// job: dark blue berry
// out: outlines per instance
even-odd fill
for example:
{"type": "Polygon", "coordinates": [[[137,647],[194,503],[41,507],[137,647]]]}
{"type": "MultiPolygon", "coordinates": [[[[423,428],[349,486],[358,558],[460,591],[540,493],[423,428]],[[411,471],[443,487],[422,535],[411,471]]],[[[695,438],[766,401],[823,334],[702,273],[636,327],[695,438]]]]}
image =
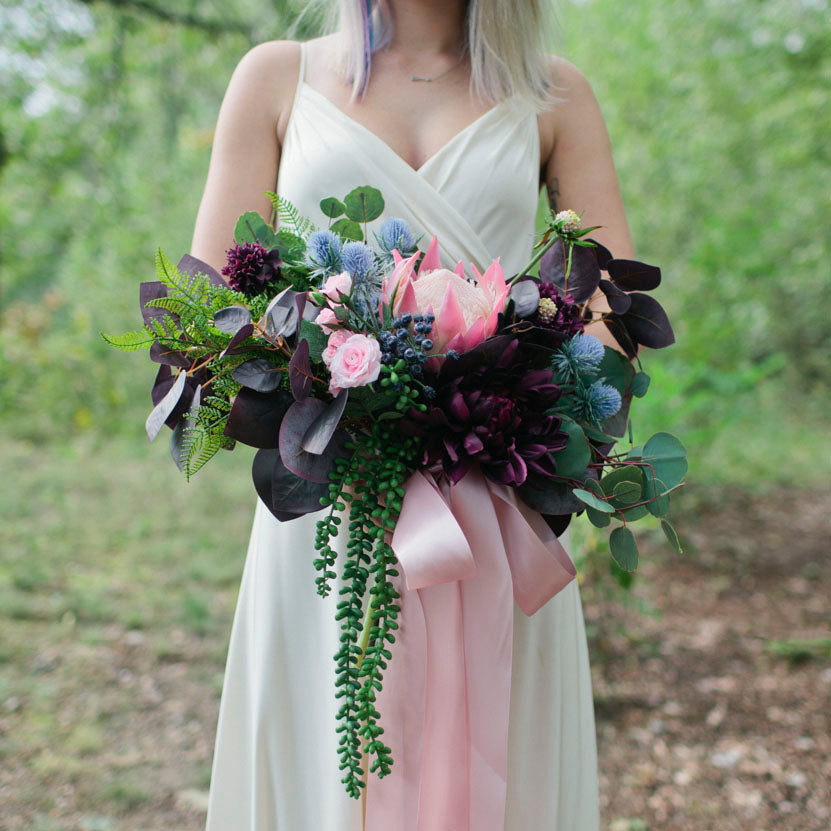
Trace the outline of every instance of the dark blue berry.
{"type": "Polygon", "coordinates": [[[404,350],[404,357],[409,360],[413,360],[415,358],[416,354],[415,350],[411,346],[404,350]]]}
{"type": "Polygon", "coordinates": [[[458,352],[455,350],[448,350],[446,353],[446,358],[450,359],[451,360],[456,360],[460,357],[459,356],[458,352]]]}
{"type": "Polygon", "coordinates": [[[436,398],[436,390],[431,386],[425,385],[423,389],[425,397],[429,400],[432,400],[436,398]]]}
{"type": "Polygon", "coordinates": [[[406,313],[400,317],[403,325],[407,325],[411,322],[413,318],[411,313],[406,313]]]}
{"type": "Polygon", "coordinates": [[[433,342],[430,338],[426,338],[422,340],[420,345],[426,350],[430,350],[433,346],[433,342]]]}
{"type": "Polygon", "coordinates": [[[415,376],[419,376],[423,373],[423,369],[420,363],[414,363],[409,368],[411,373],[415,376]]]}

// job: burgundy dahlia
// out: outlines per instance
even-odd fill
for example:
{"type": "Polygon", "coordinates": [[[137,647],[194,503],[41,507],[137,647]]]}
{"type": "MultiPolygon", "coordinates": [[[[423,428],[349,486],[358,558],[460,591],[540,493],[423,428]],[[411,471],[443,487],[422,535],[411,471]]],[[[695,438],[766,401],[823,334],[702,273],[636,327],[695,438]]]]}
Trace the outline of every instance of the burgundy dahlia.
{"type": "Polygon", "coordinates": [[[567,294],[563,297],[559,292],[558,288],[554,283],[539,282],[540,302],[534,321],[539,326],[556,330],[569,338],[584,331],[584,327],[579,304],[575,303],[571,295],[567,294]]]}
{"type": "Polygon", "coordinates": [[[243,242],[242,244],[236,244],[227,250],[227,263],[222,269],[222,274],[227,277],[229,283],[232,288],[249,296],[254,296],[261,293],[267,284],[275,280],[279,274],[279,267],[282,263],[277,249],[268,251],[258,243],[243,242]]]}
{"type": "Polygon", "coordinates": [[[498,348],[488,348],[488,341],[481,345],[486,348],[465,353],[461,360],[446,362],[436,384],[436,397],[425,414],[414,412],[410,415],[411,427],[425,438],[425,465],[438,465],[455,485],[477,462],[485,474],[495,481],[509,485],[520,485],[531,471],[550,477],[556,470],[555,453],[566,446],[567,434],[561,431],[561,417],[544,414],[559,399],[560,389],[553,381],[553,373],[547,369],[529,369],[522,359],[518,339],[504,338],[498,348]]]}

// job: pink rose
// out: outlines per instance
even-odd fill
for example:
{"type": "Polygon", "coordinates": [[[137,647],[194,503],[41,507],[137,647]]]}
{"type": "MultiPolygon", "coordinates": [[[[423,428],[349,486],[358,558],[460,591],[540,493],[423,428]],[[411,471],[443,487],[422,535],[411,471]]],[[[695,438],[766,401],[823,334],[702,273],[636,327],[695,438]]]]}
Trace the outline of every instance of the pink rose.
{"type": "Polygon", "coordinates": [[[326,334],[330,334],[334,331],[329,327],[338,323],[337,318],[333,310],[327,308],[323,308],[319,312],[314,321],[326,334]]]}
{"type": "Polygon", "coordinates": [[[341,295],[347,295],[351,292],[352,286],[352,278],[350,274],[344,271],[342,273],[330,276],[323,285],[321,292],[332,300],[337,302],[341,300],[341,295]]]}
{"type": "Polygon", "coordinates": [[[331,375],[330,384],[330,392],[334,395],[343,388],[364,386],[376,380],[379,376],[381,364],[381,351],[378,341],[363,334],[353,334],[337,347],[329,363],[331,375]]]}
{"type": "Polygon", "coordinates": [[[352,333],[346,330],[341,329],[333,331],[329,336],[326,347],[322,353],[322,359],[326,366],[330,367],[333,356],[339,347],[352,336],[352,333]]]}

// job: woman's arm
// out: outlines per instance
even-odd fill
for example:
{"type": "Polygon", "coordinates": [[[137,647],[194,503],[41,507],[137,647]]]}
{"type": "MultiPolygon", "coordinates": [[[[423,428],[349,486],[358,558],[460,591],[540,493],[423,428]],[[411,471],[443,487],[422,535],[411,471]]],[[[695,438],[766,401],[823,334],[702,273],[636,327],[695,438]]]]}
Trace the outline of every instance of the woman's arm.
{"type": "Polygon", "coordinates": [[[258,211],[267,222],[271,214],[271,204],[263,192],[275,189],[280,152],[279,135],[292,105],[299,71],[299,45],[289,41],[273,41],[258,45],[244,55],[235,69],[221,105],[215,131],[207,180],[195,223],[190,253],[220,270],[226,260],[225,252],[233,243],[234,226],[239,216],[246,211],[258,211]]]}
{"type": "MultiPolygon", "coordinates": [[[[604,119],[589,82],[575,66],[562,58],[552,58],[552,78],[557,87],[555,94],[565,101],[555,105],[553,109],[540,117],[543,135],[542,173],[552,207],[556,210],[572,209],[583,214],[582,226],[603,225],[589,235],[607,247],[616,258],[633,259],[634,251],[613,160],[611,146],[604,119]]],[[[623,351],[604,324],[598,322],[586,328],[604,343],[623,351]]],[[[604,295],[598,290],[591,302],[592,309],[604,312],[610,311],[604,295]]]]}

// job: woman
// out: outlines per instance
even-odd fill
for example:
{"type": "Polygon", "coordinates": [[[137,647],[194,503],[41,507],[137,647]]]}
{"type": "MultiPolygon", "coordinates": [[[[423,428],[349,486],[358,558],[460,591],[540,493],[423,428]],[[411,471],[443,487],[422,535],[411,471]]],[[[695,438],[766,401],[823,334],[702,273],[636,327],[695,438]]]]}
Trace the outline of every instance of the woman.
{"type": "MultiPolygon", "coordinates": [[[[543,53],[546,0],[341,0],[336,32],[304,44],[289,41],[262,43],[244,56],[233,75],[219,114],[208,178],[195,227],[192,254],[220,268],[238,215],[250,209],[269,217],[270,205],[262,192],[275,188],[318,225],[327,225],[317,205],[323,196],[341,196],[357,185],[370,184],[383,191],[388,215],[404,217],[417,233],[438,234],[448,268],[461,259],[483,266],[499,255],[507,274],[519,270],[530,256],[539,186],[545,183],[553,206],[583,211],[583,223],[604,225],[592,235],[619,257],[630,258],[633,252],[603,119],[588,82],[572,64],[543,53]]],[[[314,594],[313,547],[316,515],[281,524],[258,502],[231,638],[212,773],[208,831],[450,831],[483,831],[484,827],[524,831],[595,831],[598,827],[597,772],[590,674],[578,588],[575,580],[531,617],[514,610],[507,783],[476,782],[461,814],[445,812],[444,799],[419,800],[419,783],[408,782],[410,798],[395,806],[395,819],[383,826],[373,812],[373,798],[388,781],[369,776],[368,795],[359,802],[345,796],[337,767],[333,655],[337,647],[336,592],[323,601],[314,594]]],[[[601,323],[592,332],[613,344],[601,323]]]]}

